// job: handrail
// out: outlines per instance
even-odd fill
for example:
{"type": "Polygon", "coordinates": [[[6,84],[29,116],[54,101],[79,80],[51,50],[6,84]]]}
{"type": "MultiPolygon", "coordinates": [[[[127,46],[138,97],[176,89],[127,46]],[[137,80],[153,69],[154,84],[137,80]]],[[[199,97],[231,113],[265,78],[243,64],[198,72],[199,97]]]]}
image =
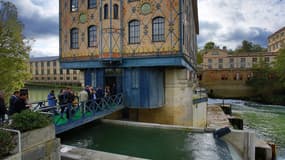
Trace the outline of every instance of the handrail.
{"type": "Polygon", "coordinates": [[[19,148],[18,146],[18,151],[20,155],[20,160],[22,159],[22,155],[21,144],[21,132],[18,130],[9,129],[5,128],[0,128],[2,130],[3,130],[16,133],[18,134],[18,144],[19,148]]]}
{"type": "MultiPolygon", "coordinates": [[[[75,116],[73,114],[81,110],[82,116],[81,114],[81,118],[86,116],[87,112],[92,113],[92,115],[94,115],[101,111],[105,111],[109,109],[111,109],[111,107],[118,106],[123,104],[123,94],[121,93],[119,94],[113,95],[102,98],[98,98],[95,100],[82,101],[78,101],[78,103],[74,104],[73,103],[69,103],[61,105],[52,106],[38,105],[38,107],[34,107],[33,111],[44,113],[45,113],[52,116],[60,115],[61,116],[59,117],[64,119],[64,114],[69,115],[67,119],[69,121],[68,122],[73,120],[71,119],[75,116]]],[[[58,122],[55,122],[55,125],[58,125],[58,122]]],[[[39,102],[38,102],[38,104],[44,104],[39,102]]]]}

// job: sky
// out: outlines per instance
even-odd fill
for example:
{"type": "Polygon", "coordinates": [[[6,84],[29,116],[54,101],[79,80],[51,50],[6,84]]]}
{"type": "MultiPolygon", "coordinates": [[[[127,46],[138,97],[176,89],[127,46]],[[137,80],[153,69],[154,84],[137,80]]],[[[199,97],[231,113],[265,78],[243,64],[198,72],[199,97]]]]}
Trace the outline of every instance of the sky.
{"type": "MultiPolygon", "coordinates": [[[[240,44],[242,40],[247,40],[261,45],[266,48],[267,41],[267,37],[281,28],[285,26],[285,0],[198,0],[199,19],[200,33],[198,37],[198,44],[199,48],[203,47],[205,43],[212,41],[221,47],[226,46],[231,49],[235,49],[240,44]]],[[[58,6],[59,8],[58,0],[6,0],[14,3],[18,9],[20,19],[24,25],[24,34],[27,39],[33,39],[31,55],[33,57],[48,56],[54,56],[59,55],[59,29],[58,6]]]]}

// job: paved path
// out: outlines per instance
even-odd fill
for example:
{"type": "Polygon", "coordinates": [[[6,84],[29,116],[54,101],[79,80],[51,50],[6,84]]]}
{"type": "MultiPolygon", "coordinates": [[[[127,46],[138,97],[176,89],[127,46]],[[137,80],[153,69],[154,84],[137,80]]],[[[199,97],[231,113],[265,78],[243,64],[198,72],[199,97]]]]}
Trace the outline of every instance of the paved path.
{"type": "Polygon", "coordinates": [[[232,127],[227,117],[224,113],[220,106],[216,105],[208,105],[207,110],[207,128],[214,128],[212,129],[222,128],[228,126],[228,127],[232,127]]]}

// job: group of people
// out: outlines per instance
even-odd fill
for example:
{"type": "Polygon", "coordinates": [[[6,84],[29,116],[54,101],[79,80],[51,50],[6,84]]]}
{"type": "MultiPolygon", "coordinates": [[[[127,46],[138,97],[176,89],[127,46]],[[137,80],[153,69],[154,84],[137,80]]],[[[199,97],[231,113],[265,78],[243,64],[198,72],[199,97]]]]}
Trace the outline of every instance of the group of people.
{"type": "Polygon", "coordinates": [[[0,123],[3,123],[5,120],[5,115],[7,114],[9,116],[13,115],[15,113],[20,113],[22,111],[30,108],[30,104],[29,106],[27,102],[28,97],[28,93],[26,92],[15,91],[11,97],[10,97],[9,101],[9,105],[8,110],[5,103],[4,93],[2,92],[0,92],[0,123]]]}
{"type": "Polygon", "coordinates": [[[96,88],[93,87],[88,85],[82,89],[83,90],[78,93],[78,95],[74,93],[72,89],[70,87],[64,88],[66,89],[61,89],[57,97],[56,96],[54,92],[54,90],[51,90],[47,97],[48,105],[48,106],[52,107],[58,105],[56,104],[60,105],[60,113],[62,118],[65,112],[66,114],[66,118],[70,118],[74,107],[72,107],[76,104],[80,103],[81,106],[85,106],[82,108],[82,112],[85,112],[86,105],[87,105],[92,101],[97,101],[99,102],[101,98],[102,98],[116,94],[116,87],[114,83],[112,86],[113,87],[107,86],[103,89],[100,86],[96,88]]]}
{"type": "MultiPolygon", "coordinates": [[[[56,96],[54,90],[51,90],[47,97],[48,105],[48,106],[53,107],[57,105],[57,104],[60,105],[60,111],[62,117],[64,113],[66,110],[66,115],[69,120],[70,116],[70,112],[72,109],[72,104],[80,102],[84,106],[88,105],[88,102],[94,101],[95,100],[99,102],[101,98],[107,97],[116,94],[116,87],[114,83],[111,87],[109,85],[104,88],[104,89],[100,87],[94,88],[92,86],[88,86],[84,87],[82,91],[79,92],[78,96],[75,95],[75,94],[70,87],[64,88],[66,89],[61,89],[60,92],[56,98],[56,96]]],[[[5,120],[5,115],[11,116],[15,113],[19,113],[24,110],[29,109],[31,105],[28,105],[27,101],[28,97],[28,93],[26,92],[15,91],[9,100],[9,104],[8,109],[5,103],[4,93],[0,91],[0,123],[4,122],[5,120]]],[[[56,113],[56,109],[54,109],[55,114],[56,113]]]]}
{"type": "Polygon", "coordinates": [[[99,99],[113,95],[117,94],[116,93],[115,83],[114,85],[113,83],[112,89],[111,87],[107,85],[103,90],[100,86],[96,88],[96,89],[91,86],[88,86],[88,85],[84,88],[83,89],[80,93],[79,91],[79,98],[80,102],[84,102],[94,100],[99,99]]]}

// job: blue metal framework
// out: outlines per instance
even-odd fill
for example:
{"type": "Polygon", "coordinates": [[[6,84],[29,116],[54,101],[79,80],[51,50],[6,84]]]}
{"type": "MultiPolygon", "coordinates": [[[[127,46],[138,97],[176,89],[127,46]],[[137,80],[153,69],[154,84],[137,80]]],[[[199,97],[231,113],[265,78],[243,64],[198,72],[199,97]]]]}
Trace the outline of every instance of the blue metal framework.
{"type": "Polygon", "coordinates": [[[36,111],[51,115],[54,121],[55,128],[56,132],[56,134],[59,134],[77,127],[93,121],[104,117],[124,108],[124,101],[123,94],[119,94],[85,102],[81,102],[74,104],[67,104],[63,105],[51,106],[46,107],[44,102],[38,102],[34,108],[33,110],[36,111]],[[67,115],[69,115],[69,118],[67,118],[67,115]]]}

